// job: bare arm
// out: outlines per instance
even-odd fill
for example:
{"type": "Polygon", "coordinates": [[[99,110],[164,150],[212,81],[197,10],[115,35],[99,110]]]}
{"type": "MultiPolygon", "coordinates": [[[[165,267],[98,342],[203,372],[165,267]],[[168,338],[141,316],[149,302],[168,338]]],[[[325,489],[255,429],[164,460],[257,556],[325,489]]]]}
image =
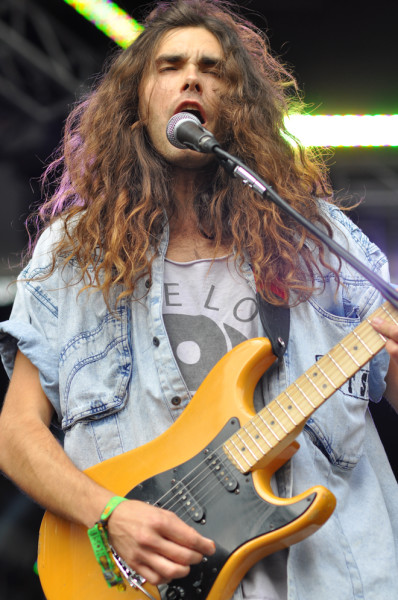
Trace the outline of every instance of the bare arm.
{"type": "MultiPolygon", "coordinates": [[[[22,353],[18,352],[13,374],[0,418],[0,468],[22,489],[37,502],[54,513],[81,524],[90,527],[97,521],[104,507],[114,494],[96,483],[74,466],[50,431],[49,426],[54,411],[42,389],[37,369],[22,353]]],[[[187,575],[190,564],[199,563],[204,554],[213,554],[214,543],[201,536],[172,513],[137,501],[129,501],[119,505],[109,518],[109,532],[115,548],[128,564],[154,585],[170,579],[187,575]]]]}

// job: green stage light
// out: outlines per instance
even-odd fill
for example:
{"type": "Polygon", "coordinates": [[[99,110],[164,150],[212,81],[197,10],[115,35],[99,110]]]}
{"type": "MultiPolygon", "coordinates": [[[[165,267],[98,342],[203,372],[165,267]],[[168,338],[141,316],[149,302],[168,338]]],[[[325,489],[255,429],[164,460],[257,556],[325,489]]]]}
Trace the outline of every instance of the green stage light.
{"type": "Polygon", "coordinates": [[[90,21],[106,35],[111,38],[119,45],[125,48],[131,44],[145,28],[131,17],[123,10],[114,3],[107,0],[63,0],[76,10],[80,14],[90,21]]]}

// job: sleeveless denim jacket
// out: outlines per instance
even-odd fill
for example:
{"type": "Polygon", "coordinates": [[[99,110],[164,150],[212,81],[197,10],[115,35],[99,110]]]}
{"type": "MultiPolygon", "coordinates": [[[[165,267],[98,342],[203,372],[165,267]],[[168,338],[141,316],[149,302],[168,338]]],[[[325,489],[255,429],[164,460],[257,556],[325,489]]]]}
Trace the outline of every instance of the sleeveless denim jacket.
{"type": "MultiPolygon", "coordinates": [[[[159,254],[154,261],[151,285],[141,280],[134,300],[124,297],[114,313],[109,312],[101,294],[94,290],[83,290],[76,264],[72,261],[43,280],[42,276],[49,272],[51,247],[58,235],[55,225],[41,236],[32,259],[21,274],[10,320],[0,324],[0,347],[5,368],[10,376],[18,347],[39,370],[42,387],[54,407],[64,434],[64,449],[77,466],[82,469],[143,444],[159,435],[179,416],[190,399],[169,343],[162,316],[164,258],[168,242],[166,230],[159,254]]],[[[383,351],[314,413],[299,436],[300,450],[277,474],[279,494],[285,496],[300,493],[313,485],[323,484],[337,497],[337,508],[324,526],[312,536],[290,548],[288,562],[288,600],[398,600],[398,488],[368,410],[368,399],[378,401],[383,394],[388,355],[383,351]]],[[[342,285],[336,290],[334,274],[326,273],[327,289],[291,310],[290,339],[284,358],[264,381],[264,404],[273,399],[379,306],[382,300],[378,292],[349,266],[343,264],[341,272],[342,285]]],[[[387,259],[349,219],[336,208],[325,203],[323,208],[335,232],[335,239],[376,272],[388,278],[387,259]]],[[[252,271],[247,262],[242,268],[250,285],[255,289],[252,271]]],[[[336,259],[326,252],[326,259],[337,265],[336,259]]],[[[112,291],[114,300],[121,289],[112,291]]],[[[259,322],[259,336],[265,335],[259,322]]],[[[242,598],[239,588],[234,598],[242,598]]]]}

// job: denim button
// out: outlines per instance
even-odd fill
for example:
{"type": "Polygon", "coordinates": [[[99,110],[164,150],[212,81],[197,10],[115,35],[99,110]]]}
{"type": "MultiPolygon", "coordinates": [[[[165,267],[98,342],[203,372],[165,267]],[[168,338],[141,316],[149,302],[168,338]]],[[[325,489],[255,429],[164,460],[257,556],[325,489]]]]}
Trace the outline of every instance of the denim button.
{"type": "Polygon", "coordinates": [[[181,403],[181,398],[177,396],[176,396],[171,399],[171,403],[175,406],[179,406],[181,403]]]}
{"type": "Polygon", "coordinates": [[[153,343],[157,348],[160,344],[160,340],[156,337],[153,337],[153,343]]]}

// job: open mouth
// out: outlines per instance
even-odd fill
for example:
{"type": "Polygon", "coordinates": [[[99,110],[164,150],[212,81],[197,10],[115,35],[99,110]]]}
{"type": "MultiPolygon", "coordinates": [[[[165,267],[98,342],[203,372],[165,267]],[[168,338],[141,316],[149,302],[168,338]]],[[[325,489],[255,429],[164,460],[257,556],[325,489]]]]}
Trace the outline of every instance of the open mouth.
{"type": "Polygon", "coordinates": [[[196,109],[183,109],[183,110],[179,112],[186,112],[191,114],[198,118],[202,125],[203,125],[205,121],[200,111],[196,109]]]}
{"type": "Polygon", "coordinates": [[[180,113],[182,112],[186,112],[195,116],[199,120],[202,125],[206,122],[206,117],[205,113],[203,109],[199,103],[186,101],[179,106],[174,114],[180,113]]]}

